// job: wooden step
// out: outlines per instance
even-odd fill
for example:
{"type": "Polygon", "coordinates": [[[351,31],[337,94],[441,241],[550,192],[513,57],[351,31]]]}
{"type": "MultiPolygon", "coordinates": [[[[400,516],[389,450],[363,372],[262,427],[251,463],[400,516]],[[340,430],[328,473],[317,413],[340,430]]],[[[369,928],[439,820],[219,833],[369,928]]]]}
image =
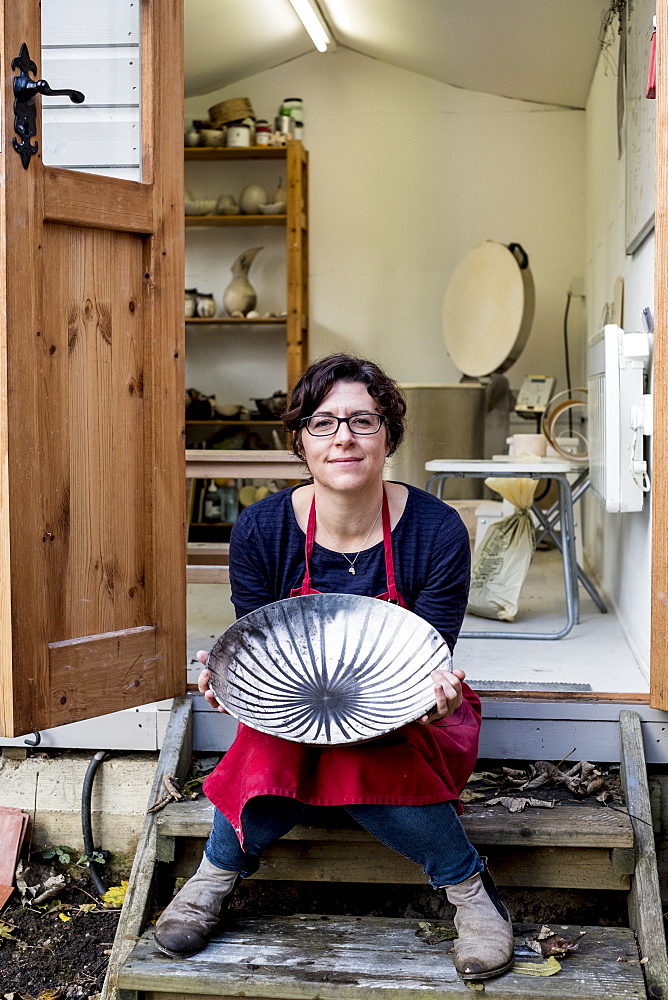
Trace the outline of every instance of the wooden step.
{"type": "MultiPolygon", "coordinates": [[[[556,806],[552,809],[529,809],[513,815],[501,806],[468,805],[462,822],[473,843],[489,858],[490,866],[499,884],[534,887],[628,890],[633,869],[633,832],[627,812],[577,804],[556,806]]],[[[280,880],[424,884],[428,879],[417,865],[395,853],[360,827],[333,828],[299,825],[265,851],[256,878],[280,880]]],[[[159,860],[173,862],[173,873],[179,877],[189,877],[200,862],[203,844],[212,826],[213,806],[205,799],[168,805],[157,818],[159,860]]]]}
{"type": "MultiPolygon", "coordinates": [[[[155,948],[152,931],[144,934],[119,972],[121,989],[137,991],[143,1000],[190,1000],[204,996],[225,1000],[240,996],[281,1000],[358,1000],[379,993],[387,1000],[425,1000],[425,996],[446,1000],[471,996],[471,990],[457,976],[449,953],[453,942],[429,945],[416,936],[417,919],[307,916],[269,917],[241,920],[232,929],[220,932],[200,954],[184,960],[170,959],[155,948]]],[[[485,994],[497,1000],[603,1000],[645,1000],[644,979],[633,934],[629,929],[554,925],[553,930],[570,939],[585,931],[577,953],[561,961],[562,969],[551,977],[535,978],[512,971],[485,984],[485,994]]],[[[543,962],[523,942],[537,934],[538,925],[516,925],[516,962],[543,962]]]]}
{"type": "MultiPolygon", "coordinates": [[[[527,808],[522,813],[510,813],[503,806],[466,805],[462,821],[469,837],[480,844],[625,848],[633,847],[633,833],[630,819],[624,806],[612,809],[581,804],[557,805],[552,809],[527,808]]],[[[159,813],[157,818],[159,833],[164,836],[206,838],[211,830],[214,807],[205,797],[195,800],[169,804],[159,813]]],[[[299,824],[285,835],[284,840],[329,840],[368,841],[375,840],[372,835],[356,826],[333,829],[299,824]]]]}

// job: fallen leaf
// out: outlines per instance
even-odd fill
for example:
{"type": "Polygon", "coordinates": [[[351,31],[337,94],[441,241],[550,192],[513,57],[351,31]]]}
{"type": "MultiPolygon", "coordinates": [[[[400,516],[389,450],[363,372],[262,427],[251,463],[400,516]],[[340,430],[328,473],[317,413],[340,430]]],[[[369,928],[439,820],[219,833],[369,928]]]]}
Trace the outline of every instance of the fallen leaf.
{"type": "Polygon", "coordinates": [[[464,981],[466,987],[470,990],[478,992],[485,992],[485,986],[484,982],[478,981],[470,981],[466,980],[468,981],[464,981]]]}
{"type": "Polygon", "coordinates": [[[58,915],[59,919],[64,922],[68,922],[72,919],[71,918],[70,916],[62,912],[59,912],[58,915]]]}
{"type": "Polygon", "coordinates": [[[485,794],[479,791],[474,791],[466,787],[465,786],[460,795],[460,801],[465,804],[478,800],[485,798],[485,794]]]}
{"type": "Polygon", "coordinates": [[[129,884],[128,880],[122,880],[120,886],[110,887],[101,897],[101,898],[107,909],[121,909],[125,898],[127,888],[129,884]]]}
{"type": "Polygon", "coordinates": [[[591,778],[586,787],[586,795],[594,794],[603,790],[606,786],[606,778],[601,776],[591,778]]]}
{"type": "Polygon", "coordinates": [[[0,937],[5,939],[13,941],[17,939],[12,935],[13,928],[8,925],[4,923],[0,922],[0,937]]]}
{"type": "Polygon", "coordinates": [[[530,950],[543,957],[542,947],[540,941],[536,939],[526,939],[526,945],[530,950]]]}
{"type": "Polygon", "coordinates": [[[457,933],[454,927],[444,927],[435,925],[427,921],[419,921],[417,931],[415,932],[416,936],[424,940],[426,944],[434,945],[446,940],[452,940],[457,937],[457,933]]]}
{"type": "Polygon", "coordinates": [[[59,987],[56,988],[48,989],[44,991],[39,995],[38,1000],[58,1000],[58,998],[62,997],[63,993],[62,989],[59,987]]]}
{"type": "Polygon", "coordinates": [[[544,940],[552,936],[554,936],[555,932],[551,930],[548,925],[542,925],[536,939],[540,941],[544,940]]]}
{"type": "Polygon", "coordinates": [[[556,974],[561,970],[561,966],[555,957],[549,957],[545,963],[515,962],[512,969],[513,973],[538,977],[548,977],[556,974]]]}
{"type": "Polygon", "coordinates": [[[503,806],[513,813],[522,811],[527,806],[539,808],[553,808],[556,803],[552,800],[541,800],[530,797],[512,796],[502,796],[488,800],[488,805],[494,805],[499,804],[503,806]]]}
{"type": "Polygon", "coordinates": [[[43,890],[40,894],[35,896],[32,901],[32,905],[39,905],[57,896],[60,891],[68,883],[68,878],[64,873],[47,878],[43,885],[43,890]]]}
{"type": "Polygon", "coordinates": [[[82,912],[94,912],[97,908],[97,904],[93,903],[86,904],[80,904],[78,909],[82,912]]]}
{"type": "Polygon", "coordinates": [[[542,943],[542,952],[544,957],[552,956],[557,957],[565,957],[579,949],[579,940],[573,939],[568,940],[554,936],[555,937],[542,943]]]}

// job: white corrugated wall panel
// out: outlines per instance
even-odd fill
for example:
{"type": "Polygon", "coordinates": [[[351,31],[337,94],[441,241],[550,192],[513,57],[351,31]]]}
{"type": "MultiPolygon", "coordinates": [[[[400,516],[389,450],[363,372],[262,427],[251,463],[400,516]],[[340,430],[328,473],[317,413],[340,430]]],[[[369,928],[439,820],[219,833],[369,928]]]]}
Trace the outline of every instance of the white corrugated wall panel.
{"type": "Polygon", "coordinates": [[[42,150],[44,164],[141,180],[140,39],[140,0],[42,0],[42,62],[38,72],[55,89],[69,88],[82,91],[86,98],[84,105],[73,105],[64,97],[42,98],[43,115],[42,150]]]}

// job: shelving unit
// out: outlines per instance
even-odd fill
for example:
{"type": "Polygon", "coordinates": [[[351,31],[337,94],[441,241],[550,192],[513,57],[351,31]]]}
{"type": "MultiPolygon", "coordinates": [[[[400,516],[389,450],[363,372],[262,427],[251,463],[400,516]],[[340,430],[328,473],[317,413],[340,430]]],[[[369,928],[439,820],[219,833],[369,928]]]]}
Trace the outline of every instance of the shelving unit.
{"type": "MultiPolygon", "coordinates": [[[[187,231],[219,228],[225,230],[257,228],[284,228],[286,236],[285,251],[286,315],[251,319],[223,316],[208,318],[195,317],[186,319],[186,327],[213,327],[223,334],[243,327],[252,337],[251,343],[257,346],[258,340],[252,334],[264,333],[273,340],[274,334],[285,338],[285,374],[277,378],[276,386],[287,383],[287,389],[292,387],[306,366],[308,353],[308,155],[300,142],[294,141],[282,148],[257,147],[248,149],[224,148],[189,148],[185,150],[185,160],[196,163],[218,162],[223,172],[226,165],[246,161],[269,161],[280,164],[282,160],[287,195],[285,215],[213,215],[184,217],[187,231]]],[[[186,421],[191,441],[207,441],[206,433],[209,429],[214,433],[236,428],[256,433],[254,440],[257,445],[257,434],[271,446],[270,431],[282,427],[281,420],[221,420],[186,421]]],[[[230,522],[202,523],[190,522],[196,534],[190,540],[225,539],[230,527],[230,522]]],[[[208,448],[197,449],[197,455],[221,456],[221,451],[208,448]]],[[[221,234],[220,249],[223,254],[225,235],[221,234]]],[[[218,349],[224,351],[224,341],[218,341],[218,349]]],[[[257,396],[266,394],[258,385],[257,396]]]]}
{"type": "Polygon", "coordinates": [[[299,141],[290,141],[286,147],[255,147],[247,149],[227,148],[186,148],[185,161],[232,163],[247,160],[285,161],[287,199],[286,213],[282,215],[185,216],[185,228],[206,227],[249,227],[284,226],[286,230],[286,317],[266,318],[249,320],[227,317],[216,317],[209,319],[193,318],[186,321],[187,325],[223,324],[256,326],[279,325],[285,327],[286,345],[286,372],[288,389],[294,384],[306,365],[308,354],[308,154],[299,141]]]}

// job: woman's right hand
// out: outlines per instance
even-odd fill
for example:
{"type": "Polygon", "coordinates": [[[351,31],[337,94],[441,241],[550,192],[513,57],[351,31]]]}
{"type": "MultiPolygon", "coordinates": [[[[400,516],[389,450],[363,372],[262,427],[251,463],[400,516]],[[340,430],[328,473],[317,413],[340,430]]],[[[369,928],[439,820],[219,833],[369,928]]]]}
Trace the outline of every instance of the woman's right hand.
{"type": "Polygon", "coordinates": [[[209,686],[209,682],[211,673],[206,667],[209,653],[205,650],[199,650],[196,655],[198,659],[205,667],[198,676],[198,689],[204,696],[208,704],[219,712],[228,714],[225,708],[218,703],[213,692],[209,686]]]}

